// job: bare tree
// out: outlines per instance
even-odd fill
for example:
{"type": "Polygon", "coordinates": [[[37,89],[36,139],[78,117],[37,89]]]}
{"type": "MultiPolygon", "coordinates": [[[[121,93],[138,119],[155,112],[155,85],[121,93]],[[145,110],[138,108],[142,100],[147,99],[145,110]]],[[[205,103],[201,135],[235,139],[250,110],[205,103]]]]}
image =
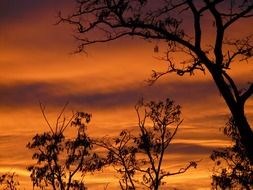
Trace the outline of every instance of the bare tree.
{"type": "Polygon", "coordinates": [[[137,36],[145,39],[162,41],[168,44],[167,56],[163,59],[168,62],[168,70],[161,72],[154,72],[152,76],[151,82],[155,81],[165,74],[174,72],[181,76],[187,73],[192,74],[197,70],[210,73],[214,81],[226,103],[237,125],[238,131],[240,135],[240,140],[246,150],[247,156],[252,164],[253,162],[253,132],[249,124],[245,115],[244,108],[245,103],[251,96],[253,92],[253,85],[251,81],[249,87],[244,89],[237,86],[235,81],[227,72],[236,62],[243,61],[248,61],[252,56],[253,50],[252,35],[236,39],[232,39],[228,36],[232,26],[244,19],[252,19],[253,2],[250,0],[202,0],[198,1],[188,0],[159,0],[155,1],[149,0],[76,0],[76,9],[70,16],[64,17],[59,13],[60,22],[66,22],[76,27],[77,31],[76,38],[81,42],[77,51],[80,52],[84,50],[85,46],[95,43],[112,41],[125,36],[137,36]],[[212,44],[206,45],[206,40],[202,34],[203,28],[203,18],[209,18],[210,22],[213,23],[215,39],[212,44]],[[180,52],[186,54],[187,58],[180,63],[174,63],[172,58],[174,54],[180,52]],[[185,30],[184,24],[189,21],[189,15],[191,15],[192,20],[190,29],[185,30]],[[187,20],[184,16],[187,15],[187,20]]]}
{"type": "Polygon", "coordinates": [[[35,135],[32,140],[27,146],[30,150],[34,151],[32,158],[36,160],[36,164],[29,166],[28,169],[31,173],[30,177],[33,183],[33,187],[38,187],[42,189],[49,186],[54,190],[66,190],[77,189],[82,190],[87,189],[83,180],[85,173],[101,169],[103,165],[103,161],[96,153],[92,152],[92,140],[87,136],[86,131],[87,124],[90,123],[91,115],[87,113],[81,112],[74,113],[71,118],[67,119],[62,115],[64,111],[65,107],[60,114],[54,128],[48,121],[44,111],[45,107],[41,105],[41,109],[50,131],[35,135]],[[67,138],[65,133],[66,129],[71,127],[76,133],[74,137],[67,138]]]}
{"type": "Polygon", "coordinates": [[[18,190],[19,183],[17,177],[18,176],[14,173],[4,173],[6,174],[2,174],[0,177],[0,189],[5,190],[18,190]]]}
{"type": "Polygon", "coordinates": [[[142,187],[152,190],[158,190],[161,186],[165,184],[164,179],[170,176],[185,173],[189,168],[197,166],[196,162],[191,162],[186,166],[174,172],[168,171],[168,166],[164,164],[169,146],[176,133],[178,128],[182,121],[180,118],[180,106],[174,105],[173,101],[168,99],[164,102],[153,102],[137,104],[136,109],[138,117],[138,135],[133,135],[129,130],[123,130],[118,137],[113,139],[113,141],[106,139],[96,143],[108,150],[108,154],[107,159],[121,176],[119,183],[122,190],[133,190],[142,187]]]}
{"type": "Polygon", "coordinates": [[[244,189],[248,190],[253,189],[253,167],[250,162],[246,155],[245,149],[240,142],[239,134],[237,128],[235,127],[236,123],[234,122],[233,118],[231,118],[224,129],[224,134],[232,139],[233,143],[233,146],[214,151],[211,156],[211,160],[215,161],[215,166],[213,171],[212,182],[212,189],[219,189],[223,190],[228,189],[239,189],[243,190],[244,189]]]}

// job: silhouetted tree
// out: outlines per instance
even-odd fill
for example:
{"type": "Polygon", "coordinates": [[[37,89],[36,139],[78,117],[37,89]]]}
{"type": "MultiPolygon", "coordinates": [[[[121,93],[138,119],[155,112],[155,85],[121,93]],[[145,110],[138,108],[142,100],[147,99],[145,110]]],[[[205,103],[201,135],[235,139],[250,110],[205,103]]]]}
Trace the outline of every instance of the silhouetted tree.
{"type": "Polygon", "coordinates": [[[138,119],[139,135],[133,135],[129,130],[123,130],[118,137],[113,139],[113,141],[104,139],[104,140],[97,143],[108,150],[109,150],[107,159],[121,175],[120,184],[121,189],[125,190],[138,189],[138,187],[143,186],[148,189],[154,190],[158,190],[160,186],[164,185],[164,178],[186,172],[189,168],[197,166],[196,162],[191,162],[185,167],[175,172],[167,171],[164,166],[164,161],[166,152],[173,139],[182,120],[180,120],[180,106],[174,105],[173,101],[168,99],[164,102],[156,102],[152,101],[148,103],[143,103],[137,104],[136,108],[138,119]]]}
{"type": "Polygon", "coordinates": [[[213,189],[220,189],[224,190],[229,189],[239,189],[243,190],[244,189],[248,190],[253,189],[253,167],[250,163],[250,161],[247,157],[245,150],[241,143],[237,127],[235,121],[231,118],[227,124],[224,130],[224,134],[231,138],[234,144],[232,147],[228,147],[224,149],[214,151],[210,158],[215,162],[214,173],[212,177],[212,185],[213,189]]]}
{"type": "Polygon", "coordinates": [[[0,189],[3,190],[18,190],[19,182],[18,183],[17,175],[14,173],[6,173],[1,175],[0,176],[0,189]]]}
{"type": "MultiPolygon", "coordinates": [[[[181,76],[187,73],[192,74],[197,70],[205,72],[207,70],[211,75],[220,92],[232,114],[240,135],[240,140],[245,148],[247,156],[252,164],[253,162],[253,132],[248,122],[244,112],[244,107],[245,103],[253,93],[253,85],[251,81],[248,88],[240,89],[227,71],[232,67],[232,63],[243,61],[248,61],[252,56],[253,50],[252,35],[243,37],[236,39],[231,39],[229,34],[235,24],[244,18],[252,18],[253,2],[250,0],[203,0],[199,1],[187,0],[159,0],[155,1],[149,0],[75,0],[77,7],[71,15],[65,18],[59,14],[60,22],[66,22],[77,27],[77,33],[76,38],[81,42],[77,52],[83,51],[85,46],[91,44],[95,43],[112,41],[125,36],[137,36],[149,40],[157,40],[162,41],[168,44],[168,50],[165,59],[168,63],[168,70],[161,72],[154,71],[151,79],[151,83],[168,73],[174,72],[181,76]],[[202,33],[204,26],[203,18],[208,18],[211,24],[214,28],[214,35],[215,39],[212,44],[206,44],[209,36],[203,37],[202,33]],[[179,52],[184,54],[182,62],[176,63],[173,60],[173,56],[179,52]],[[191,27],[187,25],[191,22],[191,27]],[[188,26],[186,30],[185,26],[188,26]]],[[[157,46],[154,51],[159,51],[157,46]]]]}
{"type": "Polygon", "coordinates": [[[137,162],[136,158],[137,148],[133,145],[134,138],[128,130],[124,130],[118,135],[120,136],[112,139],[110,138],[105,138],[101,140],[101,139],[96,142],[98,146],[100,146],[108,150],[107,160],[110,165],[114,166],[114,168],[121,176],[119,182],[120,186],[122,190],[126,190],[135,189],[135,182],[134,177],[135,173],[135,169],[139,163],[137,162]]]}
{"type": "Polygon", "coordinates": [[[103,161],[96,153],[92,152],[92,140],[87,136],[86,131],[87,124],[90,122],[91,116],[90,114],[82,112],[77,112],[68,120],[62,116],[65,106],[57,119],[55,128],[53,128],[47,119],[44,111],[45,107],[41,106],[42,113],[51,131],[35,135],[32,140],[27,146],[30,150],[34,151],[32,158],[36,160],[36,164],[29,166],[28,169],[31,173],[30,177],[33,183],[33,187],[38,187],[42,189],[48,186],[54,190],[66,190],[77,189],[82,190],[86,189],[83,179],[85,173],[101,169],[103,165],[103,161]],[[71,128],[76,134],[72,137],[67,138],[65,132],[67,128],[71,128]]]}

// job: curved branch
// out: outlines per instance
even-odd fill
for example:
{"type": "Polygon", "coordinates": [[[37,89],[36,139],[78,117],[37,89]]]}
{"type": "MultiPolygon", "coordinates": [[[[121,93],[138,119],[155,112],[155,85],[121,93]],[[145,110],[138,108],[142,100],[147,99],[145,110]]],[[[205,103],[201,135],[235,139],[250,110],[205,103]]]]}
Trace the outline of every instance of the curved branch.
{"type": "Polygon", "coordinates": [[[227,80],[232,88],[233,92],[234,95],[237,102],[239,102],[240,97],[239,92],[233,80],[226,72],[226,71],[223,70],[222,73],[223,75],[227,80]]]}
{"type": "Polygon", "coordinates": [[[175,175],[181,174],[186,172],[186,171],[192,167],[196,168],[197,166],[197,162],[193,162],[193,161],[189,163],[189,165],[184,168],[179,169],[177,172],[171,172],[173,173],[170,172],[166,173],[162,175],[161,175],[159,180],[161,180],[165,177],[175,175]]]}
{"type": "Polygon", "coordinates": [[[47,118],[45,112],[45,106],[43,106],[43,105],[41,102],[39,103],[41,111],[45,120],[47,124],[50,129],[50,130],[52,133],[53,135],[55,133],[47,118]]]}
{"type": "Polygon", "coordinates": [[[247,91],[244,92],[241,96],[241,101],[243,105],[244,105],[246,101],[247,101],[249,97],[253,95],[253,83],[251,83],[250,86],[247,91]]]}

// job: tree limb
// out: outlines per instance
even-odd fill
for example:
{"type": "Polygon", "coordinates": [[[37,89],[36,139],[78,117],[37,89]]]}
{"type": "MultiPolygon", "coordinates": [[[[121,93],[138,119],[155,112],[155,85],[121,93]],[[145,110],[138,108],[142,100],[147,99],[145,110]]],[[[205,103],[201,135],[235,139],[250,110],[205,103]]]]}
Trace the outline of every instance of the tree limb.
{"type": "Polygon", "coordinates": [[[253,93],[253,83],[251,83],[249,87],[241,96],[241,99],[243,106],[245,103],[248,99],[253,93]]]}

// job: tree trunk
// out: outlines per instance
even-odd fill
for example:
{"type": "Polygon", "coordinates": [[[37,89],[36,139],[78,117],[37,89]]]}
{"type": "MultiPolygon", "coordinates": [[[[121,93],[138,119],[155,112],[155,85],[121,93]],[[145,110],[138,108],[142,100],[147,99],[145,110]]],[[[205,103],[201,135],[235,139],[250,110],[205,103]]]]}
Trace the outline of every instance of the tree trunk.
{"type": "Polygon", "coordinates": [[[239,133],[241,138],[241,143],[244,147],[246,151],[248,157],[250,161],[251,165],[253,165],[253,132],[245,116],[244,111],[245,110],[240,110],[240,111],[233,113],[232,113],[234,121],[235,121],[236,125],[238,128],[239,133]]]}
{"type": "Polygon", "coordinates": [[[229,108],[238,129],[238,131],[240,135],[240,141],[241,143],[244,147],[246,151],[247,156],[250,161],[250,162],[253,166],[253,132],[248,122],[244,112],[244,106],[240,101],[236,101],[236,100],[229,86],[225,81],[222,75],[217,69],[218,68],[214,68],[209,72],[211,73],[216,84],[221,94],[229,108]]]}
{"type": "Polygon", "coordinates": [[[158,190],[159,186],[159,182],[160,181],[156,180],[154,188],[154,190],[158,190]]]}

